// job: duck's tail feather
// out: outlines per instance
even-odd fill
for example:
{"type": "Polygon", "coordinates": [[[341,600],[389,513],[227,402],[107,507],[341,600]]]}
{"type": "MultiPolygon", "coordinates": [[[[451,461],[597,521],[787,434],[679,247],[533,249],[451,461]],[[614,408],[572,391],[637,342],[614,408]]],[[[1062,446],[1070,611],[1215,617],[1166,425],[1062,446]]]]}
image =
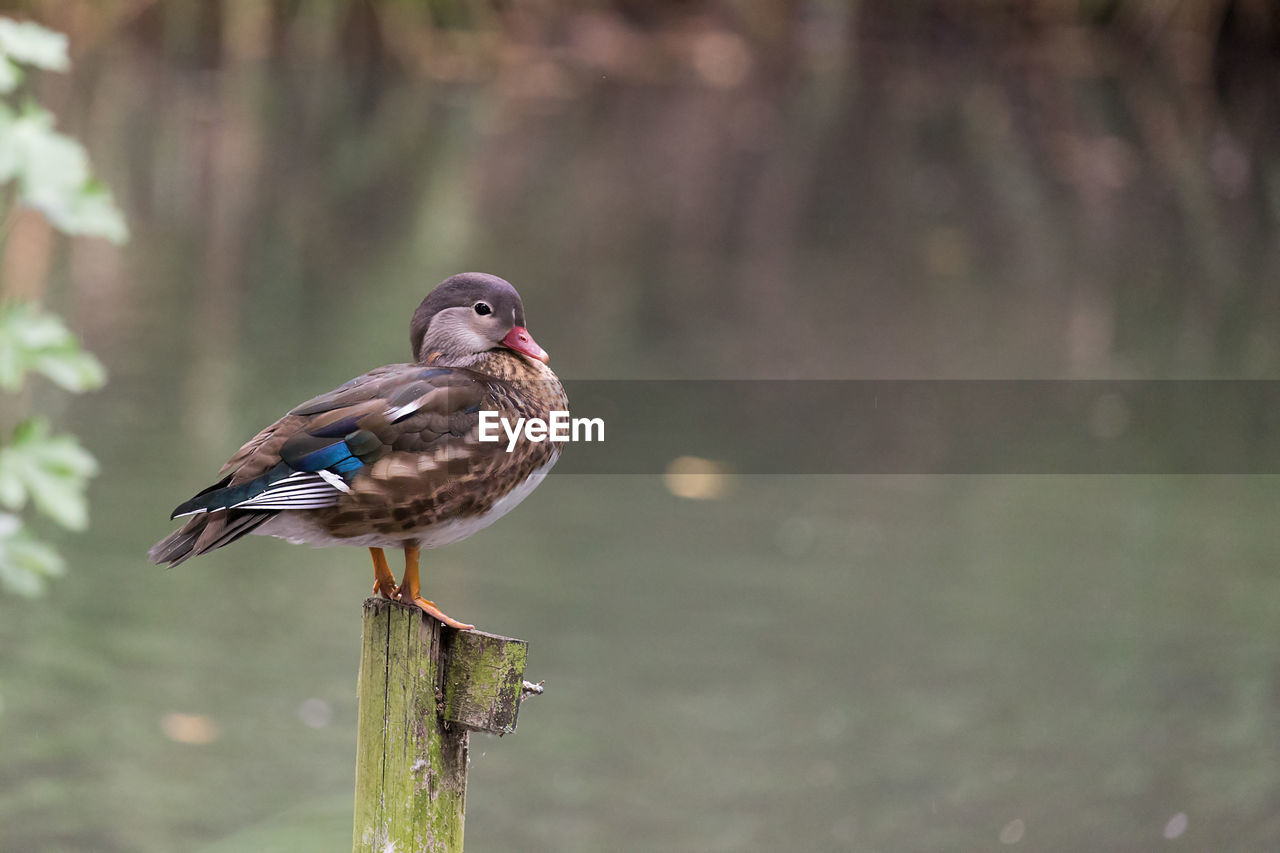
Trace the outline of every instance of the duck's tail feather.
{"type": "Polygon", "coordinates": [[[248,534],[277,513],[272,511],[252,511],[222,510],[213,512],[204,512],[189,518],[183,526],[154,545],[148,552],[148,558],[153,563],[174,568],[189,558],[226,545],[248,534]]]}

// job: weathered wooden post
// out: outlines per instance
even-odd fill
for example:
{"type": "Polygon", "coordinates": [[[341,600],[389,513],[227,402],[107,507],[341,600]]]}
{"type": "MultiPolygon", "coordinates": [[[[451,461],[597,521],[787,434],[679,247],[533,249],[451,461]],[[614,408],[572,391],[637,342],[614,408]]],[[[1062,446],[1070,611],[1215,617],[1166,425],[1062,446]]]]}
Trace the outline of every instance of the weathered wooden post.
{"type": "Polygon", "coordinates": [[[360,853],[462,852],[469,731],[513,733],[522,693],[527,644],[523,641],[475,631],[455,631],[426,616],[421,610],[377,597],[364,601],[363,644],[358,687],[359,698],[353,850],[360,853]]]}

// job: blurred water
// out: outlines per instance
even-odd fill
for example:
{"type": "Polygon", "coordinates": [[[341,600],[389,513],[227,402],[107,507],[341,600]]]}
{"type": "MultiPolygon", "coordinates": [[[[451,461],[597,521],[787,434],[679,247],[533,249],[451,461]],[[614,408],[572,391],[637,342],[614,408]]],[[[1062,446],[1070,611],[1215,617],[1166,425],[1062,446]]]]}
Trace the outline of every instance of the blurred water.
{"type": "MultiPolygon", "coordinates": [[[[112,370],[109,388],[58,413],[101,459],[91,534],[63,542],[72,572],[38,603],[0,600],[0,850],[347,850],[361,602],[371,584],[366,555],[356,550],[314,551],[256,538],[166,572],[144,562],[172,506],[206,484],[239,443],[290,406],[373,366],[406,358],[408,315],[428,288],[453,271],[481,268],[509,277],[524,293],[530,328],[566,378],[1269,377],[1277,372],[1274,220],[1258,196],[1213,196],[1213,170],[1179,172],[1189,188],[1171,189],[1157,140],[1109,132],[1100,161],[1076,151],[1075,165],[1121,170],[1067,179],[1050,166],[1018,76],[976,53],[927,55],[911,44],[865,44],[840,62],[727,87],[715,62],[687,81],[602,80],[527,59],[460,82],[410,68],[244,55],[209,64],[126,23],[99,34],[67,88],[48,87],[129,211],[136,237],[122,253],[90,243],[48,253],[49,302],[65,310],[112,370]]],[[[473,740],[467,837],[474,850],[789,850],[1154,849],[1172,839],[1204,849],[1269,849],[1277,835],[1278,543],[1270,528],[1280,487],[1274,477],[732,476],[712,500],[680,498],[656,475],[554,475],[509,519],[426,560],[426,591],[451,613],[531,643],[529,675],[548,689],[523,709],[517,736],[473,740]]],[[[1141,117],[1144,107],[1091,101],[1123,84],[1160,106],[1173,98],[1122,75],[1077,81],[1086,104],[1054,144],[1088,142],[1089,117],[1141,117]]],[[[679,426],[665,440],[682,456],[679,426]]]]}

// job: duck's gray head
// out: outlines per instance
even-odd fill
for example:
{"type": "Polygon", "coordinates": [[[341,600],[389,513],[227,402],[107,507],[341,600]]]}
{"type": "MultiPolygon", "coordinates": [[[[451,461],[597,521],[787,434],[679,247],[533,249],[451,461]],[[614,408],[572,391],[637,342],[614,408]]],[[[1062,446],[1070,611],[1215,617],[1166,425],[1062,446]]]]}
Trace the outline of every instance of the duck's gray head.
{"type": "Polygon", "coordinates": [[[451,276],[431,291],[415,311],[411,325],[411,343],[416,361],[447,366],[468,366],[481,358],[484,353],[504,346],[528,358],[548,362],[549,356],[534,340],[526,329],[522,300],[513,286],[499,277],[483,273],[469,272],[451,276]]]}

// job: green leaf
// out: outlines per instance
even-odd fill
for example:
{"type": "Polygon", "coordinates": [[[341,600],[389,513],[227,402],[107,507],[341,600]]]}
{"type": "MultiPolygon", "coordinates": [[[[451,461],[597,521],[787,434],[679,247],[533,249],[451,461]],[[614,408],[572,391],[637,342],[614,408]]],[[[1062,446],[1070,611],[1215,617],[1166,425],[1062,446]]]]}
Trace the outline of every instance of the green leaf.
{"type": "Polygon", "coordinates": [[[14,302],[0,305],[0,388],[18,390],[27,371],[37,371],[71,392],[81,392],[101,386],[105,380],[105,370],[97,359],[82,349],[77,339],[56,315],[42,311],[31,303],[14,302]]]}
{"type": "Polygon", "coordinates": [[[21,69],[9,59],[0,57],[0,94],[8,94],[15,90],[21,81],[23,76],[21,69]]]}
{"type": "Polygon", "coordinates": [[[54,130],[54,116],[40,106],[28,105],[19,115],[11,130],[20,152],[23,165],[23,178],[27,195],[37,197],[43,193],[78,190],[88,182],[90,175],[87,153],[79,142],[54,130]]]}
{"type": "Polygon", "coordinates": [[[60,230],[73,235],[100,236],[118,244],[124,242],[128,235],[123,216],[105,188],[91,178],[88,156],[82,145],[72,138],[55,130],[53,114],[36,105],[28,105],[18,116],[0,115],[0,179],[11,177],[19,181],[20,201],[40,211],[60,230]]]}
{"type": "Polygon", "coordinates": [[[12,110],[4,103],[0,103],[0,183],[5,183],[17,176],[20,164],[18,149],[14,142],[12,130],[16,117],[12,110]]]}
{"type": "Polygon", "coordinates": [[[55,71],[66,71],[70,66],[67,50],[68,43],[65,35],[28,21],[18,22],[8,18],[0,18],[0,52],[17,62],[55,71]]]}
{"type": "Polygon", "coordinates": [[[42,512],[59,524],[72,530],[83,530],[88,525],[88,508],[85,494],[88,479],[97,472],[97,463],[72,435],[50,435],[48,424],[42,419],[30,419],[15,429],[12,441],[8,446],[0,447],[0,504],[11,510],[21,509],[29,500],[42,512]]]}
{"type": "Polygon", "coordinates": [[[47,578],[62,575],[65,567],[62,559],[51,546],[34,538],[23,527],[21,519],[9,513],[0,513],[0,586],[8,591],[27,597],[36,597],[44,592],[47,578]]]}
{"type": "Polygon", "coordinates": [[[59,208],[45,208],[45,213],[55,225],[66,233],[102,237],[117,245],[125,243],[128,238],[128,229],[123,215],[114,202],[109,192],[102,186],[91,181],[77,193],[67,197],[59,208]]]}

